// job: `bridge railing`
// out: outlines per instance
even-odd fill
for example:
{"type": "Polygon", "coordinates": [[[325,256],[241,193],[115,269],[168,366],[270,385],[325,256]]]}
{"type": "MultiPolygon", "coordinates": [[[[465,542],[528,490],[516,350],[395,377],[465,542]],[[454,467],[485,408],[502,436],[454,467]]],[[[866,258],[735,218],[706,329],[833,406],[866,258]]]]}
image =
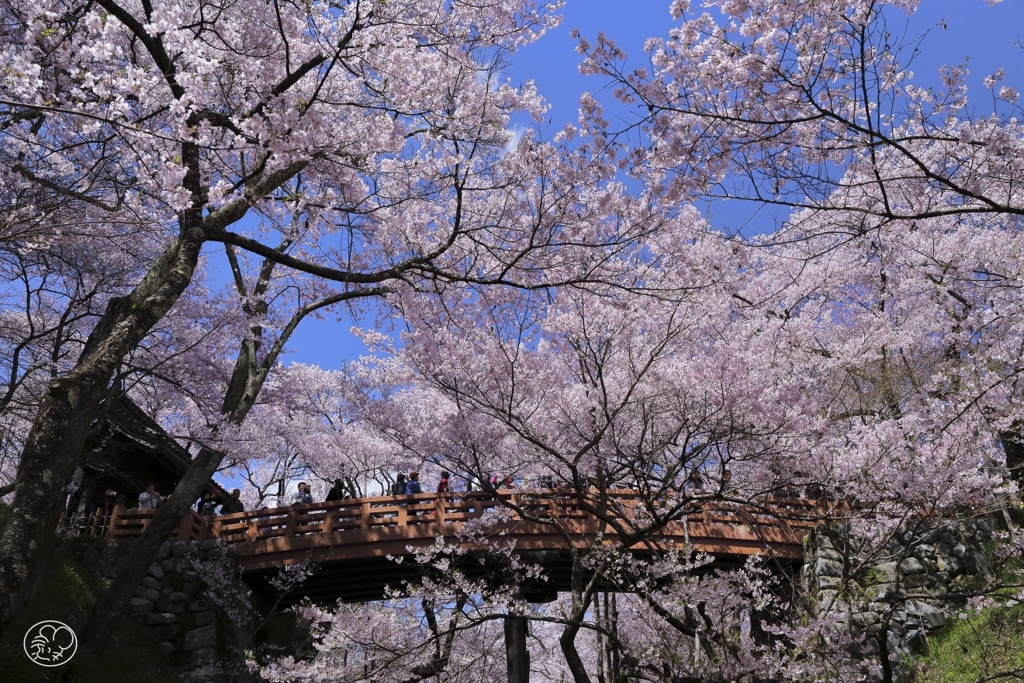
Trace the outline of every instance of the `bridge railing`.
{"type": "MultiPolygon", "coordinates": [[[[522,510],[522,515],[511,512],[510,520],[563,521],[596,519],[593,515],[581,509],[576,493],[550,491],[528,492],[500,490],[493,493],[481,491],[474,492],[428,493],[403,496],[383,496],[290,506],[229,514],[208,518],[192,512],[183,519],[174,537],[181,539],[219,538],[229,545],[270,539],[349,530],[367,530],[428,525],[453,525],[479,519],[489,512],[512,507],[522,510]]],[[[697,510],[686,515],[685,520],[690,525],[707,524],[808,529],[819,520],[832,514],[818,502],[794,498],[763,499],[758,505],[738,505],[716,500],[704,501],[697,510]]],[[[601,501],[622,520],[641,525],[652,517],[645,501],[633,490],[615,489],[606,492],[601,501]]],[[[111,517],[100,533],[114,539],[128,539],[140,536],[154,510],[120,510],[111,517]]],[[[596,504],[598,500],[593,492],[584,492],[587,504],[596,504]]]]}

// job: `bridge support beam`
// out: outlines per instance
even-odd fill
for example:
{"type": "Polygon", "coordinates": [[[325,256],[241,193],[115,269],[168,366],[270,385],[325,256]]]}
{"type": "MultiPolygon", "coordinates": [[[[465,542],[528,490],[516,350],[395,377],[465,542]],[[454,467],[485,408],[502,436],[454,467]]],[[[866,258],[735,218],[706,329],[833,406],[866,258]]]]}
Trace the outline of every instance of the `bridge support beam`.
{"type": "Polygon", "coordinates": [[[508,677],[508,683],[529,683],[530,673],[530,658],[527,646],[528,622],[526,618],[509,616],[504,619],[504,632],[508,677]]]}

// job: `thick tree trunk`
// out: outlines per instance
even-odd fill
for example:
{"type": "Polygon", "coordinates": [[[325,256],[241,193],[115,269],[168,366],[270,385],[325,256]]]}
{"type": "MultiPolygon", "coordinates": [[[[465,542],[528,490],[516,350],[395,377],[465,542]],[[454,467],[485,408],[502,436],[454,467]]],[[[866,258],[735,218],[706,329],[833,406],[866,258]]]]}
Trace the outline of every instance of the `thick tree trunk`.
{"type": "Polygon", "coordinates": [[[156,261],[136,288],[126,297],[112,300],[88,340],[76,367],[64,377],[54,380],[42,400],[19,461],[12,510],[0,536],[0,631],[31,597],[39,568],[53,542],[64,499],[63,490],[79,462],[91,424],[97,415],[111,379],[125,356],[138,344],[179,298],[190,282],[200,253],[201,231],[195,230],[191,234],[176,238],[156,261]]]}
{"type": "Polygon", "coordinates": [[[506,653],[508,683],[529,683],[530,675],[530,658],[527,645],[528,627],[527,619],[523,617],[509,616],[504,618],[504,633],[506,653]]]}
{"type": "Polygon", "coordinates": [[[585,580],[582,564],[578,558],[574,556],[573,561],[571,581],[572,601],[572,607],[565,626],[559,638],[559,644],[567,665],[573,677],[574,683],[591,683],[590,679],[583,661],[576,646],[575,641],[590,605],[591,595],[584,592],[585,580]]]}

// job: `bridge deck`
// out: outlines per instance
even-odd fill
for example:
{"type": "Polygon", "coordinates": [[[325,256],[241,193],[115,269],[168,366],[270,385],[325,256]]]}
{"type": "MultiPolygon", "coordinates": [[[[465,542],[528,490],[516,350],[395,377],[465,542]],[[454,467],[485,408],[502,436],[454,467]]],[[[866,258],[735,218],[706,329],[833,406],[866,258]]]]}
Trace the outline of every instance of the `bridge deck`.
{"type": "MultiPolygon", "coordinates": [[[[413,580],[429,570],[412,562],[395,563],[389,557],[409,557],[415,550],[434,545],[438,537],[476,555],[487,551],[486,537],[514,541],[516,551],[542,561],[556,587],[563,587],[570,550],[596,544],[621,545],[621,540],[610,526],[578,508],[576,499],[553,492],[527,493],[505,490],[493,493],[483,492],[374,497],[243,512],[206,519],[194,514],[183,519],[177,538],[219,538],[233,550],[244,578],[258,593],[273,594],[268,581],[282,567],[307,561],[318,568],[301,589],[302,595],[324,600],[358,600],[382,597],[385,586],[413,580]]],[[[707,500],[695,513],[668,524],[629,551],[643,553],[659,548],[690,546],[714,556],[718,566],[738,563],[752,555],[766,555],[791,563],[802,560],[804,537],[825,512],[814,501],[786,498],[765,500],[760,506],[742,506],[707,500]]],[[[609,490],[605,505],[630,529],[649,525],[652,513],[634,491],[609,490]]],[[[110,539],[128,539],[139,536],[154,511],[146,510],[119,511],[105,532],[110,539]]]]}

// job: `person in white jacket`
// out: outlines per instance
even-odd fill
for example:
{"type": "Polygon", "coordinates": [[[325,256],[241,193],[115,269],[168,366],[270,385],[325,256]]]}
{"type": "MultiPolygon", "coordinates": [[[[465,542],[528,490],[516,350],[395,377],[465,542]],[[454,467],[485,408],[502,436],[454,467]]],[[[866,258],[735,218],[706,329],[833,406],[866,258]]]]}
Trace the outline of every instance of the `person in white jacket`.
{"type": "Polygon", "coordinates": [[[146,488],[144,492],[139,495],[139,509],[154,509],[160,506],[165,499],[165,497],[155,491],[155,486],[151,483],[146,488]]]}

